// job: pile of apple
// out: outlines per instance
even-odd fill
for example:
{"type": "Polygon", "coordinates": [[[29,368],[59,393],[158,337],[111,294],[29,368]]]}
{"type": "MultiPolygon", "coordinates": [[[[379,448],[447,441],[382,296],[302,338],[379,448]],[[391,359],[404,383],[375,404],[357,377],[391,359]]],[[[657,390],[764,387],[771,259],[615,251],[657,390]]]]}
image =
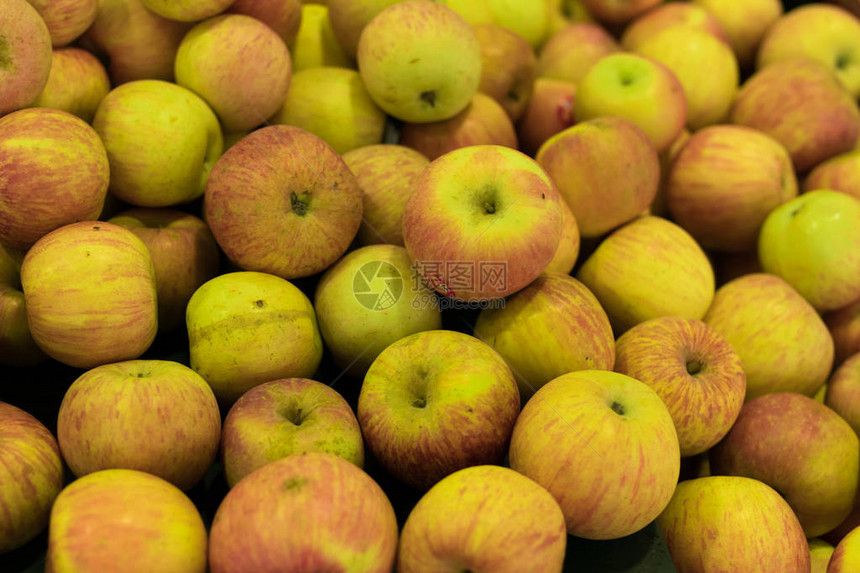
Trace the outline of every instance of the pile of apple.
{"type": "Polygon", "coordinates": [[[860,108],[860,3],[816,3],[788,10],[777,0],[327,0],[1,0],[0,5],[0,364],[21,373],[53,361],[77,370],[59,408],[55,434],[24,409],[0,401],[0,555],[48,531],[47,571],[242,572],[560,572],[570,535],[593,540],[625,538],[655,521],[680,572],[860,572],[860,108]],[[405,522],[399,523],[387,493],[364,471],[365,451],[401,484],[421,495],[405,522]],[[218,463],[229,488],[209,529],[187,494],[218,463]],[[187,362],[150,358],[151,346],[179,331],[187,362]],[[478,317],[465,332],[446,327],[470,310],[478,317]],[[337,390],[345,384],[361,385],[354,405],[337,390]],[[325,383],[317,380],[326,360],[339,374],[325,383]]]}

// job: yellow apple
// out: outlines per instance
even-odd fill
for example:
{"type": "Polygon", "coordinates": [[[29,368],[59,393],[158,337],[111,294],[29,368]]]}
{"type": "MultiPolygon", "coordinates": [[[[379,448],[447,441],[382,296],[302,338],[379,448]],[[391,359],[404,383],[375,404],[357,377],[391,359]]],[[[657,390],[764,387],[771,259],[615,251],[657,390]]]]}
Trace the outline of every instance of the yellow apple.
{"type": "Polygon", "coordinates": [[[742,69],[748,70],[753,67],[757,50],[762,38],[771,25],[780,18],[783,13],[783,3],[779,0],[691,0],[696,4],[706,9],[718,21],[726,35],[742,69]]]}
{"type": "Polygon", "coordinates": [[[314,67],[325,66],[345,67],[355,69],[355,64],[338,42],[333,31],[329,18],[329,8],[324,5],[307,3],[302,5],[301,22],[294,41],[290,47],[290,53],[294,72],[314,67]]]}

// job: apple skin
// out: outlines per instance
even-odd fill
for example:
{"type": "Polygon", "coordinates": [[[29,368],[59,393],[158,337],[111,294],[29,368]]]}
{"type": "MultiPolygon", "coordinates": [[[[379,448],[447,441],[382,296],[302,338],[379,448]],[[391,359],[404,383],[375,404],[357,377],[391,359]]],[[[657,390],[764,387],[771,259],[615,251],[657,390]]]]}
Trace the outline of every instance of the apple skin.
{"type": "Polygon", "coordinates": [[[633,20],[637,17],[663,2],[663,0],[581,0],[587,9],[597,20],[610,25],[623,25],[633,20]]]}
{"type": "Polygon", "coordinates": [[[860,441],[851,426],[834,411],[809,397],[794,393],[785,392],[764,395],[747,402],[727,436],[710,451],[711,471],[716,475],[738,475],[758,479],[780,492],[795,512],[808,538],[824,534],[840,524],[851,511],[857,489],[860,460],[860,441]]]}
{"type": "Polygon", "coordinates": [[[62,461],[56,439],[45,426],[29,413],[11,404],[0,402],[0,418],[3,422],[0,432],[0,440],[4,444],[0,456],[0,480],[3,484],[0,495],[0,555],[21,547],[34,538],[47,526],[52,504],[63,487],[64,478],[62,461]]]}
{"type": "Polygon", "coordinates": [[[220,252],[212,235],[204,221],[195,215],[174,209],[137,208],[123,211],[107,221],[129,229],[146,244],[153,262],[156,282],[158,307],[158,326],[160,332],[169,332],[185,324],[185,313],[187,304],[196,289],[219,273],[220,252]]]}
{"type": "Polygon", "coordinates": [[[444,478],[430,489],[415,505],[404,524],[399,543],[397,570],[401,573],[433,573],[451,570],[457,567],[471,571],[492,571],[496,573],[512,573],[526,571],[562,571],[567,539],[564,517],[554,498],[542,487],[528,478],[508,468],[485,465],[466,468],[444,478]]]}
{"type": "Polygon", "coordinates": [[[512,121],[516,122],[525,112],[532,93],[537,73],[537,62],[534,50],[524,38],[500,25],[488,23],[473,25],[474,33],[480,44],[482,60],[481,76],[478,91],[491,97],[502,106],[512,121]]]}
{"type": "Polygon", "coordinates": [[[835,348],[834,367],[838,367],[850,356],[860,351],[860,298],[842,308],[823,314],[823,318],[831,334],[835,348]]]}
{"type": "Polygon", "coordinates": [[[184,22],[196,22],[213,17],[221,13],[225,10],[232,4],[233,0],[198,0],[191,2],[178,2],[171,0],[143,0],[144,5],[151,11],[167,19],[184,22]]]}
{"type": "Polygon", "coordinates": [[[343,154],[342,158],[356,178],[363,194],[363,213],[361,225],[355,238],[359,245],[386,244],[403,246],[402,215],[418,176],[429,163],[428,158],[419,152],[405,146],[392,144],[381,144],[362,147],[343,154]]]}
{"type": "Polygon", "coordinates": [[[570,274],[573,270],[578,259],[580,250],[580,236],[577,222],[575,217],[565,201],[561,201],[560,205],[562,209],[562,236],[553,258],[547,266],[544,272],[556,272],[564,274],[570,274]]]}
{"type": "Polygon", "coordinates": [[[526,40],[536,51],[543,46],[548,34],[549,27],[549,6],[542,0],[524,3],[519,0],[483,0],[488,7],[494,23],[512,31],[526,40]]]}
{"type": "Polygon", "coordinates": [[[58,48],[66,46],[70,44],[84,33],[92,24],[96,17],[98,6],[98,0],[28,0],[33,7],[37,10],[44,21],[49,31],[53,47],[58,48]]]}
{"type": "Polygon", "coordinates": [[[514,424],[520,411],[520,398],[515,379],[502,358],[490,346],[471,336],[453,331],[435,330],[417,333],[403,338],[384,349],[370,367],[364,379],[358,401],[357,415],[367,447],[391,474],[411,488],[426,490],[447,475],[469,466],[500,463],[505,455],[514,424]]]}
{"type": "Polygon", "coordinates": [[[371,364],[386,347],[400,339],[417,332],[442,329],[441,313],[432,288],[418,279],[417,272],[404,247],[390,245],[372,245],[353,250],[338,261],[323,274],[316,288],[314,304],[322,337],[334,363],[343,371],[359,379],[363,378],[371,364]],[[387,300],[381,296],[386,290],[393,297],[387,300]]]}
{"type": "Polygon", "coordinates": [[[24,293],[28,320],[33,338],[43,351],[56,360],[77,368],[90,368],[103,364],[136,358],[148,349],[155,337],[157,329],[157,304],[154,268],[146,245],[129,230],[106,222],[84,221],[63,226],[39,239],[26,253],[21,268],[21,282],[24,293]]]}
{"type": "Polygon", "coordinates": [[[71,573],[77,571],[99,571],[116,570],[117,564],[122,562],[124,571],[131,573],[158,571],[162,573],[204,573],[206,569],[207,533],[205,525],[195,505],[182,491],[163,479],[140,471],[124,469],[111,469],[90,474],[73,482],[60,493],[51,511],[46,566],[46,573],[71,573]]]}
{"type": "Polygon", "coordinates": [[[763,270],[779,276],[789,283],[819,312],[839,309],[860,298],[860,199],[836,191],[818,190],[804,193],[772,210],[763,223],[758,239],[758,254],[763,270]]]}
{"type": "Polygon", "coordinates": [[[676,26],[685,26],[703,31],[728,44],[728,37],[717,18],[705,9],[691,2],[689,3],[668,3],[659,5],[635,18],[629,25],[625,27],[620,40],[621,46],[627,51],[634,51],[642,42],[666,29],[676,26]]]}
{"type": "Polygon", "coordinates": [[[821,189],[830,189],[848,194],[860,200],[860,150],[856,149],[836,156],[822,162],[810,171],[803,183],[803,191],[811,191],[821,189]]]}
{"type": "Polygon", "coordinates": [[[678,440],[670,414],[658,395],[646,385],[627,376],[609,371],[583,370],[565,374],[547,383],[526,404],[515,424],[509,451],[510,467],[542,485],[553,495],[564,513],[568,534],[589,539],[615,539],[637,532],[656,518],[670,500],[679,476],[680,460],[678,440]]]}
{"type": "Polygon", "coordinates": [[[481,77],[481,52],[480,45],[470,25],[453,10],[441,4],[416,0],[408,0],[390,6],[374,17],[361,33],[357,54],[358,68],[365,86],[373,99],[386,113],[402,121],[414,123],[441,121],[452,117],[466,108],[477,91],[481,77]]]}
{"type": "Polygon", "coordinates": [[[594,22],[593,18],[585,6],[582,0],[546,0],[550,12],[547,37],[551,37],[562,29],[572,24],[580,22],[594,22]]]}
{"type": "Polygon", "coordinates": [[[209,562],[212,573],[267,572],[281,571],[285,568],[298,571],[361,571],[369,573],[387,573],[393,569],[398,539],[398,527],[394,510],[384,492],[367,474],[350,462],[331,454],[308,453],[294,455],[269,463],[241,480],[225,496],[214,517],[210,534],[209,562]]]}
{"type": "Polygon", "coordinates": [[[673,219],[690,233],[704,249],[711,251],[743,252],[756,249],[760,228],[770,212],[796,197],[798,193],[798,186],[790,156],[782,145],[770,137],[756,130],[740,126],[718,125],[707,127],[693,134],[678,153],[670,168],[666,188],[666,202],[673,219]]]}
{"type": "Polygon", "coordinates": [[[489,300],[504,297],[522,289],[540,275],[552,259],[560,241],[562,230],[561,198],[548,175],[535,161],[518,151],[503,146],[477,145],[452,151],[430,163],[420,175],[403,213],[404,242],[409,255],[430,285],[443,295],[460,300],[489,300]]]}
{"type": "Polygon", "coordinates": [[[730,123],[751,127],[763,132],[783,144],[791,156],[797,173],[801,174],[830,158],[853,149],[860,133],[860,112],[856,101],[827,66],[813,59],[780,60],[758,71],[746,80],[737,95],[730,114],[730,123]]]}
{"type": "Polygon", "coordinates": [[[561,80],[578,84],[592,66],[605,57],[622,50],[615,39],[601,26],[594,23],[583,22],[569,25],[549,38],[540,51],[537,58],[537,72],[539,77],[561,80]]]}
{"type": "Polygon", "coordinates": [[[30,331],[27,317],[24,292],[21,290],[20,269],[25,252],[21,250],[5,246],[0,242],[0,364],[15,366],[32,366],[45,361],[47,357],[34,341],[30,331]]]}
{"type": "Polygon", "coordinates": [[[834,546],[819,538],[808,539],[811,565],[811,573],[826,573],[829,562],[834,551],[834,546]]]}
{"type": "Polygon", "coordinates": [[[234,14],[242,14],[256,18],[274,30],[281,38],[287,46],[292,46],[300,29],[302,18],[302,4],[300,0],[234,0],[224,12],[234,14]]]}
{"type": "Polygon", "coordinates": [[[581,282],[571,276],[555,273],[544,273],[528,286],[507,299],[504,307],[483,309],[475,322],[474,335],[494,348],[505,360],[513,372],[518,384],[521,398],[525,402],[543,385],[564,373],[589,369],[612,370],[615,362],[615,341],[608,317],[596,298],[581,282]]]}
{"type": "Polygon", "coordinates": [[[335,37],[329,17],[329,10],[327,6],[316,4],[310,4],[304,3],[302,7],[301,23],[294,41],[289,47],[292,63],[293,72],[313,67],[326,66],[335,66],[355,69],[355,64],[351,57],[347,55],[335,37]]]}
{"type": "Polygon", "coordinates": [[[658,155],[660,163],[660,182],[657,193],[648,208],[648,214],[669,219],[671,218],[666,201],[666,196],[669,176],[671,172],[672,165],[691,136],[690,130],[684,128],[670,145],[658,155]]]}
{"type": "Polygon", "coordinates": [[[277,125],[259,129],[242,138],[217,161],[209,177],[205,194],[205,218],[218,244],[228,257],[242,269],[270,273],[289,279],[313,275],[327,268],[345,253],[361,225],[363,194],[357,181],[339,154],[318,136],[297,127],[277,125]]]}
{"type": "Polygon", "coordinates": [[[680,227],[664,218],[645,216],[635,219],[606,237],[578,270],[576,277],[594,293],[607,313],[617,337],[638,323],[661,316],[675,315],[690,319],[701,319],[709,308],[714,296],[715,282],[713,269],[706,255],[692,237],[680,227]]]}
{"type": "Polygon", "coordinates": [[[50,73],[52,56],[51,37],[45,22],[33,6],[26,0],[7,0],[0,9],[0,41],[5,49],[0,57],[0,116],[29,106],[36,100],[46,85],[50,73]]]}
{"type": "Polygon", "coordinates": [[[679,483],[670,503],[657,519],[657,524],[666,543],[676,569],[682,573],[702,573],[716,571],[757,571],[763,573],[808,573],[810,569],[810,555],[806,538],[798,520],[785,500],[769,486],[757,480],[735,476],[714,476],[694,479],[679,483]]]}
{"type": "Polygon", "coordinates": [[[325,384],[307,378],[287,378],[264,383],[246,392],[230,409],[224,421],[221,452],[227,484],[232,487],[245,477],[266,464],[290,455],[311,452],[322,452],[337,455],[361,468],[364,462],[364,446],[358,422],[350,406],[340,394],[325,384]]]}
{"type": "Polygon", "coordinates": [[[574,83],[565,81],[538,77],[535,81],[531,97],[523,115],[516,124],[517,135],[521,151],[533,157],[544,142],[551,137],[576,123],[573,112],[576,91],[577,87],[574,83]]]}
{"type": "Polygon", "coordinates": [[[176,53],[175,68],[176,83],[196,93],[210,105],[227,131],[250,130],[262,124],[284,104],[292,73],[289,50],[279,35],[267,25],[253,17],[240,14],[222,14],[197,23],[183,38],[176,53]],[[243,57],[253,52],[254,58],[243,57]]]}
{"type": "Polygon", "coordinates": [[[385,9],[404,0],[328,0],[323,4],[326,4],[331,28],[338,43],[349,58],[355,60],[357,56],[359,42],[362,31],[373,19],[377,15],[385,9]]]}
{"type": "Polygon", "coordinates": [[[498,145],[517,150],[518,144],[515,129],[506,111],[499,103],[489,96],[479,92],[475,94],[470,104],[461,112],[449,119],[437,122],[425,123],[405,123],[400,130],[399,144],[415,149],[431,161],[453,150],[473,145],[498,145]]]}
{"type": "Polygon", "coordinates": [[[86,122],[91,123],[99,104],[110,90],[110,80],[106,70],[100,61],[91,53],[79,48],[71,47],[57,49],[53,51],[51,70],[47,84],[32,107],[44,107],[62,110],[77,116],[86,122]]]}
{"type": "Polygon", "coordinates": [[[382,142],[386,123],[386,115],[374,102],[365,88],[357,70],[335,67],[314,67],[294,73],[283,106],[270,118],[268,123],[290,125],[304,129],[322,138],[340,155],[354,149],[382,142]]]}
{"type": "Polygon", "coordinates": [[[860,525],[844,537],[835,548],[827,567],[827,573],[847,573],[857,570],[860,566],[860,525]]]}
{"type": "Polygon", "coordinates": [[[709,11],[718,22],[725,33],[742,70],[749,70],[753,68],[758,47],[762,38],[773,23],[778,20],[783,13],[783,3],[779,0],[692,0],[694,4],[702,7],[709,11]]]}
{"type": "Polygon", "coordinates": [[[736,420],[744,401],[746,386],[745,376],[741,359],[726,340],[702,321],[666,316],[640,323],[621,335],[616,342],[615,371],[639,380],[654,389],[666,405],[673,419],[679,440],[681,456],[686,457],[697,455],[709,449],[725,436],[736,420]]]}
{"type": "Polygon", "coordinates": [[[846,359],[833,373],[828,381],[824,403],[842,417],[845,421],[849,423],[856,433],[860,436],[860,351],[846,359]]]}
{"type": "Polygon", "coordinates": [[[105,148],[97,132],[80,118],[62,111],[44,108],[34,108],[17,111],[0,118],[0,162],[4,167],[0,188],[0,242],[16,248],[25,249],[33,245],[37,240],[53,230],[76,221],[97,219],[102,210],[110,178],[108,158],[105,148]]]}

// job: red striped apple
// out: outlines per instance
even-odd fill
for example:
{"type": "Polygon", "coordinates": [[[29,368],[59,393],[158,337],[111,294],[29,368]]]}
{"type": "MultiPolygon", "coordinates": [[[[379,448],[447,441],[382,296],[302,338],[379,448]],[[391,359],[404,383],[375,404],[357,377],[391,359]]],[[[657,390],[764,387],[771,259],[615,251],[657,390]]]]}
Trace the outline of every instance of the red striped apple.
{"type": "Polygon", "coordinates": [[[388,7],[403,1],[404,0],[326,0],[325,4],[328,9],[328,16],[335,39],[350,59],[356,58],[360,36],[362,31],[374,17],[388,7]]]}
{"type": "Polygon", "coordinates": [[[838,367],[850,356],[860,351],[860,299],[841,308],[824,314],[823,317],[833,339],[835,350],[834,367],[838,367]]]}
{"type": "Polygon", "coordinates": [[[44,20],[33,6],[26,0],[6,0],[0,8],[0,43],[3,47],[3,51],[0,55],[0,116],[29,106],[36,100],[48,81],[52,57],[51,37],[44,20]]]}
{"type": "Polygon", "coordinates": [[[553,258],[547,266],[545,272],[558,272],[564,274],[570,274],[575,266],[579,256],[580,250],[580,238],[579,229],[575,217],[565,201],[561,201],[560,205],[562,209],[562,236],[553,258]]]}
{"type": "Polygon", "coordinates": [[[103,64],[91,52],[78,48],[71,47],[53,50],[51,70],[48,81],[38,99],[34,102],[33,107],[45,107],[62,110],[77,116],[86,122],[91,123],[101,101],[110,92],[110,80],[103,64]]]}
{"type": "Polygon", "coordinates": [[[228,8],[231,4],[233,0],[196,0],[192,2],[177,2],[170,0],[143,0],[144,5],[153,12],[165,18],[183,22],[195,22],[216,16],[228,8]]]}
{"type": "Polygon", "coordinates": [[[295,40],[302,22],[302,2],[298,0],[233,0],[225,12],[251,16],[263,22],[275,31],[290,48],[295,40]]]}
{"type": "Polygon", "coordinates": [[[803,183],[803,191],[811,191],[821,189],[829,189],[846,193],[860,200],[860,150],[856,149],[838,155],[820,163],[807,175],[803,183]]]}
{"type": "Polygon", "coordinates": [[[96,17],[98,6],[98,0],[28,0],[39,13],[44,20],[50,34],[53,47],[57,48],[65,46],[71,43],[83,34],[92,24],[96,17]]]}
{"type": "Polygon", "coordinates": [[[551,137],[576,123],[573,112],[576,89],[576,84],[566,81],[537,77],[535,82],[531,97],[525,112],[516,125],[517,134],[521,151],[533,157],[544,142],[551,137]]]}
{"type": "Polygon", "coordinates": [[[703,31],[712,35],[719,40],[729,43],[728,38],[717,18],[705,9],[693,3],[672,2],[659,5],[635,18],[629,25],[624,28],[620,41],[623,48],[627,51],[635,51],[640,44],[664,30],[676,26],[684,26],[703,31]]]}
{"type": "Polygon", "coordinates": [[[531,96],[537,73],[535,52],[523,37],[497,24],[488,23],[474,25],[473,29],[481,47],[482,64],[479,91],[491,97],[503,107],[513,122],[517,121],[525,111],[531,96]]]}
{"type": "Polygon", "coordinates": [[[578,84],[592,66],[606,56],[620,51],[620,47],[612,36],[599,24],[584,22],[572,24],[564,28],[549,38],[540,51],[537,60],[537,72],[539,77],[555,79],[578,84]]]}
{"type": "Polygon", "coordinates": [[[614,0],[583,0],[583,3],[590,13],[598,20],[605,23],[613,25],[621,25],[626,24],[655,6],[661,4],[664,0],[626,0],[622,1],[614,0]]]}
{"type": "Polygon", "coordinates": [[[833,372],[826,386],[825,404],[832,409],[851,425],[851,426],[860,437],[860,351],[847,359],[833,372]]]}
{"type": "Polygon", "coordinates": [[[35,365],[48,358],[38,346],[31,335],[26,312],[25,295],[21,289],[20,272],[24,251],[4,246],[0,242],[0,364],[19,366],[35,365]]]}

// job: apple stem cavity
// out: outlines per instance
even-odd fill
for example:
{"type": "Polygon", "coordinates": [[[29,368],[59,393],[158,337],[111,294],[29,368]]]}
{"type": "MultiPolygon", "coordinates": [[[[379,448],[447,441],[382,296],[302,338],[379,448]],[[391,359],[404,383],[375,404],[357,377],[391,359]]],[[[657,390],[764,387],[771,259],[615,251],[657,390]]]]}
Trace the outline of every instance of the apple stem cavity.
{"type": "Polygon", "coordinates": [[[695,360],[690,360],[686,362],[686,369],[689,375],[696,375],[702,370],[703,366],[703,362],[700,360],[693,359],[695,360]]]}
{"type": "Polygon", "coordinates": [[[435,107],[436,93],[434,90],[428,90],[421,93],[419,97],[421,101],[428,105],[432,108],[435,107]]]}
{"type": "Polygon", "coordinates": [[[625,409],[623,405],[619,402],[617,401],[613,401],[610,406],[611,409],[617,414],[621,416],[625,416],[625,409]]]}
{"type": "Polygon", "coordinates": [[[307,214],[309,204],[308,193],[304,193],[301,197],[294,192],[291,192],[290,197],[290,202],[291,210],[297,215],[301,217],[307,214]]]}
{"type": "Polygon", "coordinates": [[[851,58],[850,55],[844,52],[842,52],[837,54],[834,62],[835,66],[838,70],[843,70],[848,67],[851,62],[851,58]]]}
{"type": "Polygon", "coordinates": [[[416,408],[424,408],[426,405],[426,399],[423,397],[418,397],[420,398],[416,398],[412,403],[412,406],[416,408]]]}

